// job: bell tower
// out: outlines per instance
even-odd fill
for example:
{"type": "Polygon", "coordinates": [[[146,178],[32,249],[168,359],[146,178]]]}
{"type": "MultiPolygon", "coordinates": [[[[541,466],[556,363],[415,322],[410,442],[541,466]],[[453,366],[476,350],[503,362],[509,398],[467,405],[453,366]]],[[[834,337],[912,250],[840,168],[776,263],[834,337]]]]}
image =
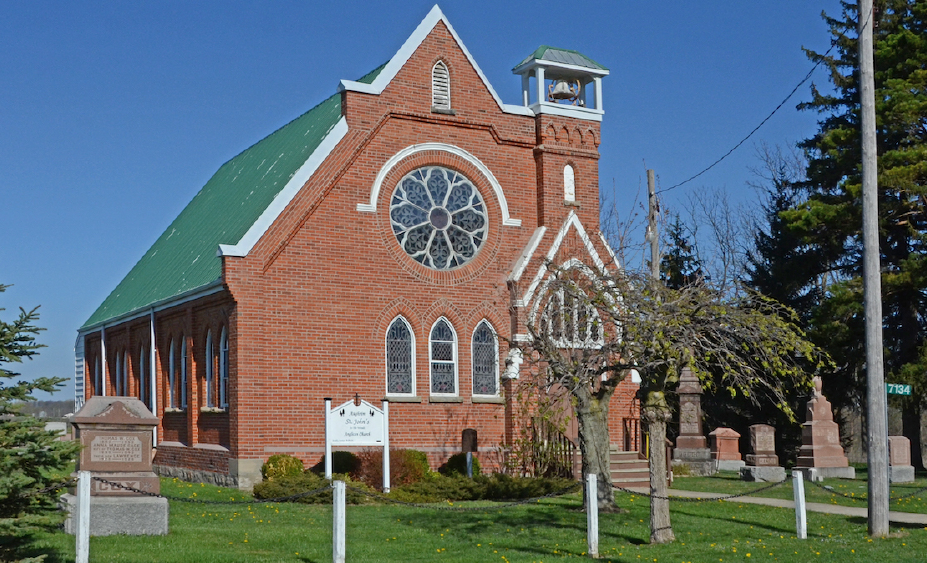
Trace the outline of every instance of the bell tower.
{"type": "Polygon", "coordinates": [[[537,200],[539,224],[558,229],[570,211],[575,211],[587,229],[596,230],[599,224],[598,146],[600,142],[600,124],[604,114],[602,95],[602,78],[610,73],[608,69],[577,51],[541,46],[513,69],[513,73],[522,76],[522,104],[532,110],[536,117],[536,140],[535,155],[538,181],[537,200]]]}

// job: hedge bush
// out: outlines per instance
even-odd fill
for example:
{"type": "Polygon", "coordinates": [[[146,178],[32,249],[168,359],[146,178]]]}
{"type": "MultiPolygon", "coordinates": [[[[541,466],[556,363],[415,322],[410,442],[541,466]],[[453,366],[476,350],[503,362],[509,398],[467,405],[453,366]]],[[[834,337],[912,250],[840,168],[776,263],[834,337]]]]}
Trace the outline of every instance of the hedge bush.
{"type": "MultiPolygon", "coordinates": [[[[332,451],[332,472],[334,473],[350,475],[356,479],[360,472],[361,468],[361,460],[356,454],[346,451],[332,451]]],[[[320,461],[308,470],[318,474],[324,474],[325,468],[325,456],[323,455],[320,461]]]]}
{"type": "MultiPolygon", "coordinates": [[[[459,453],[451,456],[439,469],[440,473],[448,476],[457,474],[458,475],[467,476],[467,466],[466,453],[459,453]]],[[[474,453],[472,456],[472,475],[476,476],[481,474],[480,464],[477,457],[474,453]]]]}
{"type": "MultiPolygon", "coordinates": [[[[299,474],[283,476],[270,481],[266,481],[256,484],[253,491],[254,497],[258,499],[273,499],[290,497],[294,495],[309,492],[329,485],[330,483],[324,476],[310,471],[306,471],[299,474]]],[[[374,500],[369,496],[352,489],[360,489],[368,492],[372,492],[366,484],[352,480],[350,476],[345,474],[333,474],[333,480],[345,481],[348,486],[346,493],[346,502],[350,504],[364,504],[374,500]]],[[[308,504],[329,504],[333,503],[332,489],[326,491],[293,499],[290,501],[308,504]]]]}
{"type": "Polygon", "coordinates": [[[272,481],[281,477],[301,474],[304,470],[303,462],[298,458],[285,454],[275,454],[268,459],[261,467],[261,473],[265,481],[272,481]]]}
{"type": "MultiPolygon", "coordinates": [[[[431,472],[426,454],[420,451],[405,449],[390,449],[390,483],[392,488],[420,481],[428,476],[431,472]]],[[[357,478],[375,489],[381,489],[383,480],[382,469],[382,449],[370,449],[364,451],[359,455],[361,466],[357,478]]]]}

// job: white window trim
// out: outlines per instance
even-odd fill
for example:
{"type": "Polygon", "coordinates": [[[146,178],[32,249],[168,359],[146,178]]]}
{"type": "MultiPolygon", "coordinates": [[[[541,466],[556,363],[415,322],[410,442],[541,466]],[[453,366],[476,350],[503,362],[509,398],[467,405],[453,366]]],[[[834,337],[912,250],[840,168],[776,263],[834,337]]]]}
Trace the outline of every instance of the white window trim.
{"type": "Polygon", "coordinates": [[[442,60],[438,60],[432,68],[432,109],[451,110],[451,92],[450,75],[448,67],[442,60]],[[444,81],[443,85],[439,85],[439,79],[444,81]],[[439,73],[443,73],[443,77],[439,77],[439,73]],[[439,98],[443,98],[445,101],[441,102],[439,98]]]}
{"type": "Polygon", "coordinates": [[[214,380],[214,371],[215,351],[213,345],[213,340],[211,330],[209,330],[206,337],[205,380],[205,390],[206,408],[215,408],[215,393],[213,388],[214,380]]]}
{"type": "Polygon", "coordinates": [[[169,359],[168,386],[168,395],[167,408],[171,410],[178,409],[177,403],[176,382],[177,377],[176,352],[176,339],[172,339],[170,344],[169,359]]]}
{"type": "Polygon", "coordinates": [[[181,336],[180,341],[181,348],[180,361],[180,381],[181,409],[187,409],[188,405],[187,393],[188,379],[188,369],[187,371],[188,355],[185,336],[181,336]]]}
{"type": "Polygon", "coordinates": [[[476,393],[475,389],[472,389],[472,395],[479,397],[499,397],[500,393],[501,383],[500,379],[499,344],[498,334],[490,322],[484,318],[476,325],[471,336],[471,387],[475,386],[475,356],[473,353],[473,346],[475,343],[475,335],[482,325],[485,324],[493,334],[494,350],[493,356],[494,360],[494,371],[496,390],[495,394],[484,394],[476,393]]]}
{"type": "Polygon", "coordinates": [[[219,369],[219,398],[220,408],[226,409],[229,405],[228,400],[229,366],[229,347],[228,332],[224,326],[221,333],[220,342],[219,369]]]}
{"type": "Polygon", "coordinates": [[[458,348],[459,338],[453,325],[447,318],[442,316],[435,321],[429,331],[428,345],[429,353],[429,395],[439,397],[458,397],[460,392],[459,377],[459,357],[458,348]],[[433,343],[432,336],[434,329],[443,320],[450,329],[453,337],[452,354],[453,358],[450,362],[443,360],[438,360],[439,363],[453,363],[455,393],[439,393],[432,391],[433,387],[433,380],[432,365],[435,361],[432,356],[433,352],[433,343]]]}
{"type": "Polygon", "coordinates": [[[408,397],[412,397],[416,396],[416,342],[415,333],[407,319],[403,315],[399,315],[391,321],[387,327],[386,333],[384,336],[384,343],[386,366],[386,375],[385,382],[387,396],[408,397]],[[411,337],[410,347],[411,345],[411,374],[412,384],[410,393],[398,393],[389,391],[389,343],[388,339],[390,330],[396,321],[404,323],[411,337]]]}

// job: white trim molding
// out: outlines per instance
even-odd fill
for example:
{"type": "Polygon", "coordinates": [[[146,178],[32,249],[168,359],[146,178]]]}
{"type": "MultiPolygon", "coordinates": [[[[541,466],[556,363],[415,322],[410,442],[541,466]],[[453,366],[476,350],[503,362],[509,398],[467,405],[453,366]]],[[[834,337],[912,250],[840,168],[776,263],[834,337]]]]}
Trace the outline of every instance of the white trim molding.
{"type": "Polygon", "coordinates": [[[523,306],[531,301],[535,292],[548,271],[547,263],[554,259],[571,227],[576,230],[595,266],[601,273],[605,273],[606,269],[604,264],[575,212],[572,209],[554,240],[552,245],[538,271],[523,297],[516,305],[523,306]]]}
{"type": "Polygon", "coordinates": [[[377,202],[384,180],[391,170],[403,160],[418,153],[428,151],[442,151],[461,158],[474,166],[483,176],[490,185],[498,201],[502,215],[502,224],[508,226],[521,226],[522,220],[510,218],[507,202],[501,185],[489,168],[473,155],[461,148],[453,145],[442,143],[424,143],[416,145],[412,145],[403,149],[388,159],[379,171],[372,186],[369,202],[357,204],[356,211],[371,213],[376,212],[377,202]]]}
{"type": "Polygon", "coordinates": [[[322,141],[306,160],[243,236],[235,245],[219,244],[217,256],[231,256],[242,257],[246,256],[284,210],[348,132],[347,121],[343,116],[326,135],[322,141]]]}
{"type": "Polygon", "coordinates": [[[518,105],[504,104],[448,20],[439,7],[435,5],[397,52],[390,60],[372,83],[368,84],[350,80],[341,80],[339,84],[339,91],[349,91],[375,95],[381,94],[438,23],[443,22],[499,107],[502,112],[533,117],[535,113],[529,108],[518,105]]]}

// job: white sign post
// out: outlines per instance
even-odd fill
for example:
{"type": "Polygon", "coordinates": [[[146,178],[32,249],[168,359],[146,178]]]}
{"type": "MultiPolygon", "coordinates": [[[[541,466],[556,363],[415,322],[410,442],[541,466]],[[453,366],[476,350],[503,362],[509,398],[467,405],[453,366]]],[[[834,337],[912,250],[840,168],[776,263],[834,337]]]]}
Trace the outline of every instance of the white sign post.
{"type": "Polygon", "coordinates": [[[383,488],[385,493],[390,490],[388,427],[388,402],[384,399],[381,410],[356,396],[355,400],[350,400],[335,408],[331,408],[331,398],[325,398],[325,477],[330,480],[332,476],[332,445],[351,446],[383,446],[383,488]]]}

